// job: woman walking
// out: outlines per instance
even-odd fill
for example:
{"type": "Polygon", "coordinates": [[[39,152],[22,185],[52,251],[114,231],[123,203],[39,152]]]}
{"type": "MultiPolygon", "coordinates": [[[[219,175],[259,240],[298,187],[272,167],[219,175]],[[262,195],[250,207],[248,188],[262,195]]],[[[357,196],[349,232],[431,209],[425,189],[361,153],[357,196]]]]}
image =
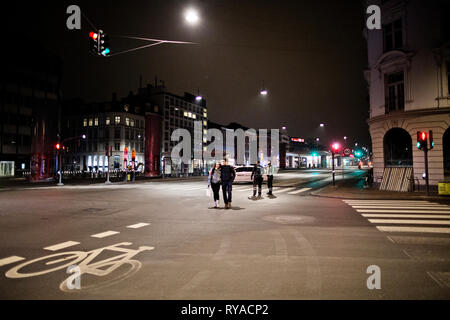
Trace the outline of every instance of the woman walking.
{"type": "Polygon", "coordinates": [[[221,165],[217,162],[214,167],[212,169],[209,174],[208,181],[208,187],[211,187],[214,195],[214,200],[215,204],[214,208],[218,208],[219,206],[220,195],[219,195],[221,183],[221,165]]]}

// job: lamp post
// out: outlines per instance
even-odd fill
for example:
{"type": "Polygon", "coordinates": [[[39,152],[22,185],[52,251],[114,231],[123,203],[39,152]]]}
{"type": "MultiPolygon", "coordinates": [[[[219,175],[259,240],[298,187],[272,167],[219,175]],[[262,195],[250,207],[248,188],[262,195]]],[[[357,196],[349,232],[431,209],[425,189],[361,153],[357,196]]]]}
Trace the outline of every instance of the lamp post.
{"type": "Polygon", "coordinates": [[[62,182],[62,169],[63,163],[62,152],[65,148],[64,144],[69,141],[75,140],[77,139],[81,139],[85,140],[86,139],[86,135],[84,133],[83,135],[74,137],[68,138],[65,139],[61,142],[57,144],[58,153],[58,157],[59,177],[59,181],[57,185],[58,186],[64,186],[64,184],[62,182]]]}

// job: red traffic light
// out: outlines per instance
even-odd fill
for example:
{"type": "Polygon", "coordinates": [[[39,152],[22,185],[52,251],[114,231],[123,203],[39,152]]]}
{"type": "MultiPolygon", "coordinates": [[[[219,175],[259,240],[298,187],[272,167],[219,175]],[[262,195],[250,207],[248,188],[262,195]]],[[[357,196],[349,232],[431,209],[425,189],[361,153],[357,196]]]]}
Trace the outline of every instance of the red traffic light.
{"type": "Polygon", "coordinates": [[[340,144],[338,143],[334,143],[332,146],[333,151],[337,152],[337,150],[338,152],[340,148],[340,144]]]}
{"type": "Polygon", "coordinates": [[[425,132],[421,132],[420,137],[422,141],[426,141],[427,139],[427,133],[425,132]]]}
{"type": "Polygon", "coordinates": [[[98,34],[94,32],[90,32],[89,35],[89,37],[93,39],[93,40],[97,40],[98,36],[98,34]]]}
{"type": "Polygon", "coordinates": [[[60,144],[58,144],[60,143],[56,144],[56,146],[55,146],[57,150],[60,150],[60,144]]]}

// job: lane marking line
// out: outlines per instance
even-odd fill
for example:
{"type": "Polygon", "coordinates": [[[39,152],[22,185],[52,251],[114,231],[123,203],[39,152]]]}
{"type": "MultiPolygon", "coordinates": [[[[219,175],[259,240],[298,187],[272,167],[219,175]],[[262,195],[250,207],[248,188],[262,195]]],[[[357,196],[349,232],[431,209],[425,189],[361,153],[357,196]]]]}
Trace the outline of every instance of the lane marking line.
{"type": "Polygon", "coordinates": [[[385,232],[392,232],[413,233],[437,233],[450,234],[450,228],[437,228],[429,227],[431,228],[417,227],[398,227],[380,226],[375,227],[380,231],[385,232]]]}
{"type": "Polygon", "coordinates": [[[103,238],[118,234],[121,232],[111,231],[106,231],[108,232],[98,233],[100,234],[91,235],[91,237],[98,238],[103,238]]]}
{"type": "Polygon", "coordinates": [[[277,191],[277,194],[288,192],[296,189],[296,187],[291,187],[293,188],[287,188],[280,191],[277,191]]]}
{"type": "Polygon", "coordinates": [[[312,190],[312,188],[304,188],[296,191],[290,192],[287,194],[294,195],[306,192],[310,190],[312,190]]]}
{"type": "Polygon", "coordinates": [[[355,209],[365,209],[363,208],[370,209],[419,209],[440,210],[446,210],[450,209],[450,207],[446,206],[421,206],[423,205],[417,206],[419,205],[413,206],[403,206],[395,205],[391,206],[385,205],[356,205],[358,206],[353,205],[352,207],[355,209]]]}
{"type": "Polygon", "coordinates": [[[136,229],[144,227],[150,225],[149,223],[138,223],[138,224],[127,226],[127,228],[136,229]]]}
{"type": "Polygon", "coordinates": [[[3,258],[5,259],[0,259],[0,267],[4,266],[20,261],[25,260],[25,258],[17,256],[10,256],[12,257],[3,258]]]}
{"type": "Polygon", "coordinates": [[[370,218],[414,218],[435,219],[450,219],[450,215],[418,215],[411,214],[413,215],[405,214],[362,214],[363,217],[370,218]]]}
{"type": "Polygon", "coordinates": [[[423,214],[432,213],[446,214],[450,214],[450,210],[444,211],[438,211],[418,210],[394,210],[384,209],[386,210],[378,209],[357,209],[359,210],[355,210],[359,213],[419,213],[423,214]]]}
{"type": "Polygon", "coordinates": [[[414,224],[435,225],[450,225],[450,221],[444,220],[410,220],[404,219],[406,220],[386,219],[368,219],[369,222],[375,224],[414,224]]]}
{"type": "Polygon", "coordinates": [[[44,250],[52,251],[56,251],[70,247],[81,244],[78,242],[72,241],[68,241],[63,243],[62,243],[51,246],[45,247],[44,250]]]}

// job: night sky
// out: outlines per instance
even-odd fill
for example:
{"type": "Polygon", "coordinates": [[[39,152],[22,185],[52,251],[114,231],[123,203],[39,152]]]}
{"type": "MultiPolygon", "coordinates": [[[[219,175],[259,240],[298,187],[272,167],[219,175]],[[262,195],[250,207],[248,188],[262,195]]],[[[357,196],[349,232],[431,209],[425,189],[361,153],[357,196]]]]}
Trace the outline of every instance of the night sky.
{"type": "Polygon", "coordinates": [[[362,1],[297,1],[235,0],[180,1],[165,0],[128,1],[47,1],[19,2],[15,5],[2,8],[2,23],[7,25],[1,31],[8,36],[23,34],[39,42],[49,51],[61,57],[63,64],[63,99],[80,97],[89,102],[110,100],[113,91],[120,97],[138,89],[140,74],[144,84],[155,81],[155,76],[164,81],[169,91],[181,95],[186,91],[196,94],[198,89],[207,100],[210,120],[224,124],[235,121],[252,128],[277,128],[287,126],[289,135],[303,138],[320,136],[322,141],[343,140],[345,134],[352,143],[356,142],[368,146],[370,140],[366,120],[369,114],[368,94],[363,72],[367,67],[366,46],[363,31],[365,15],[362,1]],[[163,45],[109,58],[94,57],[88,50],[88,33],[93,29],[84,18],[81,31],[69,31],[66,27],[66,7],[71,4],[77,4],[94,25],[111,35],[112,54],[148,43],[126,39],[119,36],[133,36],[196,42],[198,45],[163,45]],[[182,14],[189,6],[199,10],[201,21],[196,27],[187,25],[182,14]],[[269,93],[265,98],[259,94],[264,80],[269,93]],[[327,124],[326,128],[319,129],[320,122],[327,124]]]}

